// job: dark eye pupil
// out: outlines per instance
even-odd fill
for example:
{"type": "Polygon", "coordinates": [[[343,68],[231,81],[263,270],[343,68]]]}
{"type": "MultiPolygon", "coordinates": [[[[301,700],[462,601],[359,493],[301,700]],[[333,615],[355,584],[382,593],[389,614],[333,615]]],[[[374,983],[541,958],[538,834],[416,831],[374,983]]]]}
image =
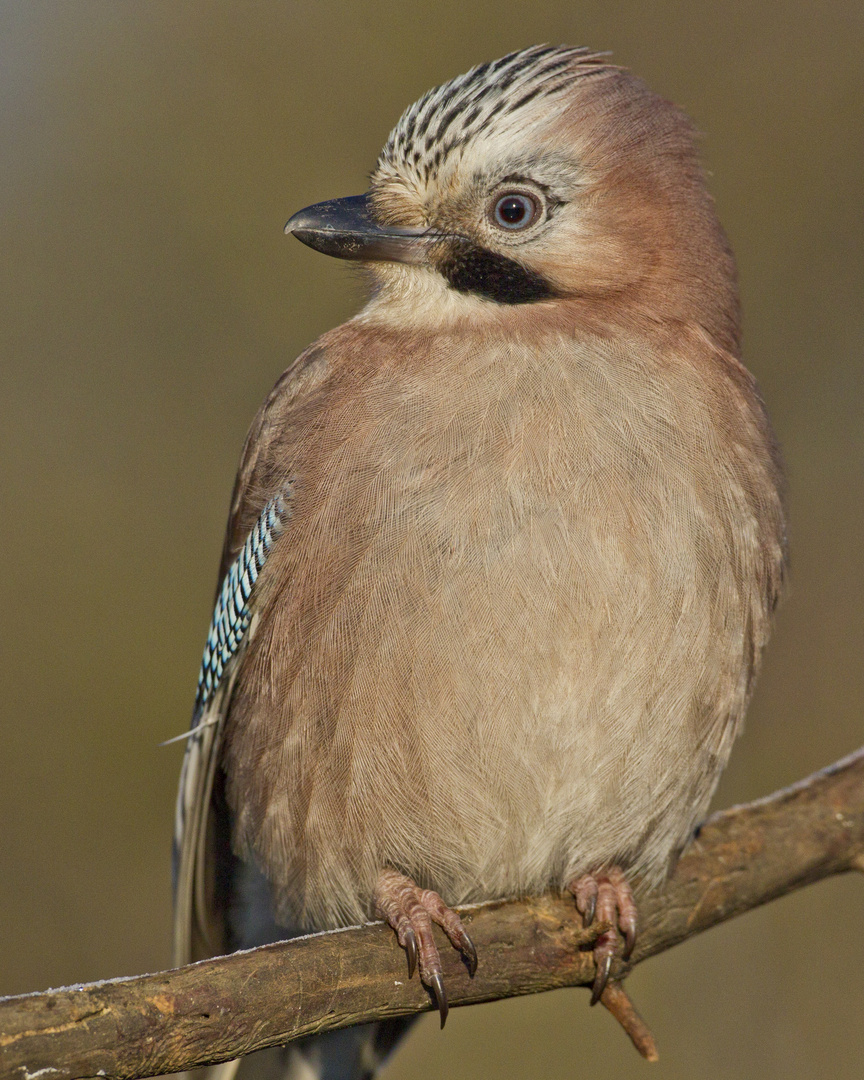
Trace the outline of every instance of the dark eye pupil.
{"type": "Polygon", "coordinates": [[[498,225],[504,228],[515,229],[522,228],[531,223],[535,213],[534,203],[526,196],[519,194],[509,194],[500,198],[495,205],[494,212],[494,218],[498,225]]]}
{"type": "Polygon", "coordinates": [[[499,215],[509,224],[516,224],[523,220],[528,211],[524,200],[515,196],[511,196],[501,200],[499,204],[499,215]]]}

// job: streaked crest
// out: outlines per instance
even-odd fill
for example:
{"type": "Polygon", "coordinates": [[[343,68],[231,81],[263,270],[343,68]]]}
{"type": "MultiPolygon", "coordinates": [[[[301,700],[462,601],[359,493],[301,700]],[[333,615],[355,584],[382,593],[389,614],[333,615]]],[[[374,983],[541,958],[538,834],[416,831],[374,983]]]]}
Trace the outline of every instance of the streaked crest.
{"type": "Polygon", "coordinates": [[[498,131],[521,119],[525,107],[541,98],[545,100],[561,95],[574,80],[609,71],[605,53],[597,53],[583,47],[534,46],[479,66],[431,90],[406,110],[391,133],[376,165],[375,174],[391,169],[411,171],[425,181],[449,154],[492,125],[498,131]]]}

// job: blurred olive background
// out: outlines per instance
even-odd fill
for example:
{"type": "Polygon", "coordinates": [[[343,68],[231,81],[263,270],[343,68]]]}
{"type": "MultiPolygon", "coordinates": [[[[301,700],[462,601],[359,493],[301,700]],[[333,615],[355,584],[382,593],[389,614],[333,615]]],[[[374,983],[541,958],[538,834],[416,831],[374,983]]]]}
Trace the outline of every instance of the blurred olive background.
{"type": "MultiPolygon", "coordinates": [[[[789,462],[793,579],[748,722],[718,796],[718,806],[768,793],[855,749],[862,740],[864,604],[864,180],[864,7],[859,0],[775,0],[772,4],[623,0],[614,5],[543,0],[347,3],[67,0],[0,3],[0,282],[0,472],[4,536],[0,782],[0,994],[163,968],[169,963],[170,833],[181,747],[157,748],[187,725],[235,465],[246,428],[277,375],[309,341],[357,309],[361,290],[346,268],[281,235],[288,215],[312,201],[361,191],[379,148],[404,107],[430,86],[514,48],[545,40],[604,48],[690,112],[700,129],[718,208],[738,254],[746,322],[746,356],[764,391],[789,462]]],[[[694,940],[638,969],[630,984],[661,1045],[657,1078],[860,1078],[864,1059],[864,880],[848,878],[819,884],[694,940]]],[[[443,1037],[427,1017],[387,1068],[387,1078],[639,1077],[648,1073],[610,1017],[588,1007],[585,991],[564,992],[454,1012],[443,1037]]]]}

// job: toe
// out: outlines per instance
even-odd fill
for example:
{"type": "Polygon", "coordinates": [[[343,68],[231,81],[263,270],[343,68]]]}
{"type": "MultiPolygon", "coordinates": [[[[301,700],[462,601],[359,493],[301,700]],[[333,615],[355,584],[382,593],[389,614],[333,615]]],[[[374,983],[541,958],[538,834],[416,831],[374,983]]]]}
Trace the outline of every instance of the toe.
{"type": "Polygon", "coordinates": [[[583,917],[583,926],[587,928],[593,923],[595,918],[598,893],[598,879],[593,875],[584,875],[569,884],[568,889],[573,894],[577,908],[583,917]]]}
{"type": "Polygon", "coordinates": [[[622,955],[625,960],[629,960],[635,945],[638,925],[637,910],[632,890],[622,871],[615,867],[610,870],[608,878],[611,885],[615,891],[615,903],[618,927],[625,939],[625,945],[622,955]]]}
{"type": "Polygon", "coordinates": [[[432,890],[423,890],[420,897],[420,902],[432,920],[444,930],[452,945],[462,953],[468,967],[469,973],[473,976],[477,966],[477,953],[474,945],[466,931],[459,915],[452,909],[446,906],[440,896],[432,890]]]}

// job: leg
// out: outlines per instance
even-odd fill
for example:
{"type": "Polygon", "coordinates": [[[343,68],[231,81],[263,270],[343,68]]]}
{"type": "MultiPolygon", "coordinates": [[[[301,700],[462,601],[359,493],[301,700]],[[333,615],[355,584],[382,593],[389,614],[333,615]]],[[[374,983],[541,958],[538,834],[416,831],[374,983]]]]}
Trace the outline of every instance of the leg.
{"type": "Polygon", "coordinates": [[[437,893],[420,888],[409,878],[393,870],[385,870],[380,877],[374,893],[375,910],[396,932],[399,943],[406,951],[410,978],[413,974],[415,967],[419,967],[420,978],[433,992],[440,1012],[442,1028],[447,1017],[448,1005],[443,982],[439,952],[432,934],[432,922],[437,923],[444,930],[453,946],[461,952],[473,976],[478,961],[476,951],[457,914],[445,905],[437,893]]]}
{"type": "Polygon", "coordinates": [[[635,944],[637,924],[637,913],[632,891],[622,871],[617,866],[592,874],[583,875],[568,884],[568,889],[573,895],[586,927],[590,925],[597,919],[611,924],[612,929],[603,933],[598,937],[593,949],[596,968],[596,974],[593,986],[591,1004],[595,1004],[600,999],[607,984],[612,963],[618,948],[620,938],[619,931],[624,935],[623,959],[628,959],[635,944]]]}

